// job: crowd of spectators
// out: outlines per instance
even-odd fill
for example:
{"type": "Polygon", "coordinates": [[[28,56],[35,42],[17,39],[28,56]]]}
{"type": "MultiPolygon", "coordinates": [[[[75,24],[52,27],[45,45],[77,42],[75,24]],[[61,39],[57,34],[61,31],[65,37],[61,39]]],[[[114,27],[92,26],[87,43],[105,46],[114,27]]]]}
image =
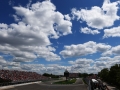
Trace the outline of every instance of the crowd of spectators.
{"type": "Polygon", "coordinates": [[[11,82],[21,82],[34,81],[43,80],[47,80],[48,78],[44,76],[42,76],[42,75],[35,72],[19,71],[17,70],[0,70],[0,79],[5,80],[3,81],[8,80],[11,82]]]}

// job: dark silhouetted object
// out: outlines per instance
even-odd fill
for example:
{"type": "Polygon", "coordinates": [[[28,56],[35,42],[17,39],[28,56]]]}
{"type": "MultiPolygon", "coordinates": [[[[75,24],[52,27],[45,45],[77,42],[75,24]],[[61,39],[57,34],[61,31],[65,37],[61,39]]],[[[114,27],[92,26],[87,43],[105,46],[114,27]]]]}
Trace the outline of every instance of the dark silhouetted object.
{"type": "Polygon", "coordinates": [[[69,72],[66,70],[65,69],[64,76],[66,77],[66,81],[67,81],[67,77],[69,77],[69,72]]]}

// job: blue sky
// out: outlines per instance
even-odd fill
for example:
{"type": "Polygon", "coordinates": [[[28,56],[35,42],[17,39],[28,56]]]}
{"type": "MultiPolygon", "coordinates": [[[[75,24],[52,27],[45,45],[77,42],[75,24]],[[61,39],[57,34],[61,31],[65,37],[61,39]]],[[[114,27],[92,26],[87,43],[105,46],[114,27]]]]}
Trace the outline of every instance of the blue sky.
{"type": "Polygon", "coordinates": [[[58,0],[2,0],[0,3],[0,12],[1,10],[0,19],[0,69],[20,70],[33,71],[40,73],[46,73],[63,74],[64,70],[66,69],[71,72],[91,73],[95,73],[99,72],[102,68],[108,68],[113,65],[117,63],[118,65],[120,62],[120,39],[119,41],[120,35],[120,25],[119,27],[120,19],[120,0],[62,0],[64,1],[58,0]]]}

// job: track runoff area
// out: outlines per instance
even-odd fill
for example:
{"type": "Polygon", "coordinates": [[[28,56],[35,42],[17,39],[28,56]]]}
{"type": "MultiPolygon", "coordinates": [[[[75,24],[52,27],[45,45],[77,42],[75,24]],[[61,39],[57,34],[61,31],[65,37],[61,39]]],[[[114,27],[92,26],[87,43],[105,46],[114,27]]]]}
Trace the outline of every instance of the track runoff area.
{"type": "MultiPolygon", "coordinates": [[[[49,84],[45,84],[45,83],[40,81],[36,82],[27,83],[14,85],[0,87],[0,90],[88,90],[88,86],[84,84],[81,78],[79,79],[78,79],[76,84],[63,85],[49,84]]],[[[53,82],[55,81],[50,81],[53,82]]]]}

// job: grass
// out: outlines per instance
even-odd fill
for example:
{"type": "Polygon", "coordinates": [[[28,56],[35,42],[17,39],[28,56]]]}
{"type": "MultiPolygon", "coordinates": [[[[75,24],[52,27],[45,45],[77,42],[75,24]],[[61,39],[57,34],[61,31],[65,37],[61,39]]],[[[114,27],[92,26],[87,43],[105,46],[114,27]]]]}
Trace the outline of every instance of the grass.
{"type": "Polygon", "coordinates": [[[85,80],[84,78],[82,79],[84,83],[88,85],[85,80]]]}
{"type": "Polygon", "coordinates": [[[73,80],[69,80],[65,81],[67,80],[56,82],[53,84],[72,84],[76,82],[76,79],[71,79],[73,80]]]}

